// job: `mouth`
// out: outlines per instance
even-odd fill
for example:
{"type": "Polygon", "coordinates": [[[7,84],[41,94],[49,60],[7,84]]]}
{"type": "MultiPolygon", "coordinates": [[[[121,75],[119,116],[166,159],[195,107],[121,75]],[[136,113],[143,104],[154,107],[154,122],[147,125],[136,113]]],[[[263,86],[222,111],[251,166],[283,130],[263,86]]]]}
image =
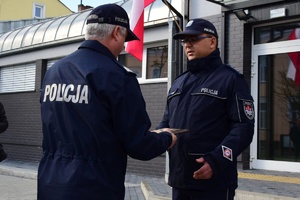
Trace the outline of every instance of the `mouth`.
{"type": "Polygon", "coordinates": [[[189,56],[193,56],[194,55],[194,51],[187,51],[187,55],[189,56]]]}

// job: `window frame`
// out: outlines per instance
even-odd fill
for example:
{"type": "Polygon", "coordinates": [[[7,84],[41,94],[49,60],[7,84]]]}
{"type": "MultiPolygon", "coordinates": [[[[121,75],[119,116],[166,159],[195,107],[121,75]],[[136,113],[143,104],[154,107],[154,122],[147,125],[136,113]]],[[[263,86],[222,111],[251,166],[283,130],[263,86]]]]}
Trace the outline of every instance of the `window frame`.
{"type": "MultiPolygon", "coordinates": [[[[147,44],[144,44],[142,62],[142,70],[141,77],[137,78],[140,85],[141,84],[157,83],[161,83],[166,82],[168,81],[168,77],[162,78],[155,78],[147,79],[147,49],[150,48],[162,46],[168,46],[168,41],[166,40],[164,41],[147,44]]],[[[121,54],[127,54],[129,53],[124,50],[121,54]]],[[[169,66],[168,69],[169,71],[169,66]]]]}
{"type": "Polygon", "coordinates": [[[45,18],[46,6],[44,4],[33,2],[32,17],[32,18],[39,19],[45,18]],[[36,12],[36,8],[40,8],[41,10],[41,15],[39,16],[37,16],[36,12]]]}
{"type": "Polygon", "coordinates": [[[0,94],[12,93],[27,92],[31,92],[36,90],[35,86],[36,82],[36,63],[26,63],[22,64],[16,65],[1,67],[0,70],[0,94]],[[1,84],[4,83],[5,81],[5,84],[1,84]],[[5,72],[3,71],[6,70],[5,72]]]}

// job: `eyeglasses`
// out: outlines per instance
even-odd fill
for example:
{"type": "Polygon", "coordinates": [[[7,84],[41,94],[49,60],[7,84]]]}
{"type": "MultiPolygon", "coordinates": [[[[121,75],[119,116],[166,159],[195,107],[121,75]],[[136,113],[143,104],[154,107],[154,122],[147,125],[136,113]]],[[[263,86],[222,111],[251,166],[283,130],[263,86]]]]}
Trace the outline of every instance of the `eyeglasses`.
{"type": "Polygon", "coordinates": [[[193,45],[194,44],[201,40],[205,38],[211,38],[214,36],[203,36],[197,35],[199,36],[188,37],[180,41],[181,45],[183,46],[188,42],[193,45]]]}

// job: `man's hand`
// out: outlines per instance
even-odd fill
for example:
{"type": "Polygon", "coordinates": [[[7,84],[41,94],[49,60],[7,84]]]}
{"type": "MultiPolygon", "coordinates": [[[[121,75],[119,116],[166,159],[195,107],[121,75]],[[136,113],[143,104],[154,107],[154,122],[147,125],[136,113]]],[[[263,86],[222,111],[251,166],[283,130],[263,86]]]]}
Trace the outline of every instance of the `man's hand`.
{"type": "Polygon", "coordinates": [[[193,177],[193,178],[198,179],[208,179],[212,178],[213,174],[213,172],[209,164],[210,163],[208,163],[204,160],[205,159],[201,157],[201,158],[196,159],[196,163],[197,162],[204,165],[198,170],[194,172],[193,177]]]}
{"type": "Polygon", "coordinates": [[[177,140],[177,136],[173,133],[171,131],[169,128],[164,128],[163,131],[169,132],[172,136],[172,142],[170,146],[169,145],[169,149],[173,147],[175,144],[177,140]]]}

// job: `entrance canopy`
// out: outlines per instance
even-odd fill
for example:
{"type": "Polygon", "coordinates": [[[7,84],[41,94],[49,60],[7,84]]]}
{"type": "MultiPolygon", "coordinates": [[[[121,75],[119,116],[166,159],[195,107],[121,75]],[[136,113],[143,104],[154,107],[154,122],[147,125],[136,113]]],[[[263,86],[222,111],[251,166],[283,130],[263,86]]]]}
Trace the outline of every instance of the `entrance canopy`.
{"type": "Polygon", "coordinates": [[[276,2],[281,2],[285,0],[207,0],[207,1],[221,5],[226,10],[234,10],[243,8],[247,8],[255,6],[268,4],[270,3],[274,4],[276,2]]]}

